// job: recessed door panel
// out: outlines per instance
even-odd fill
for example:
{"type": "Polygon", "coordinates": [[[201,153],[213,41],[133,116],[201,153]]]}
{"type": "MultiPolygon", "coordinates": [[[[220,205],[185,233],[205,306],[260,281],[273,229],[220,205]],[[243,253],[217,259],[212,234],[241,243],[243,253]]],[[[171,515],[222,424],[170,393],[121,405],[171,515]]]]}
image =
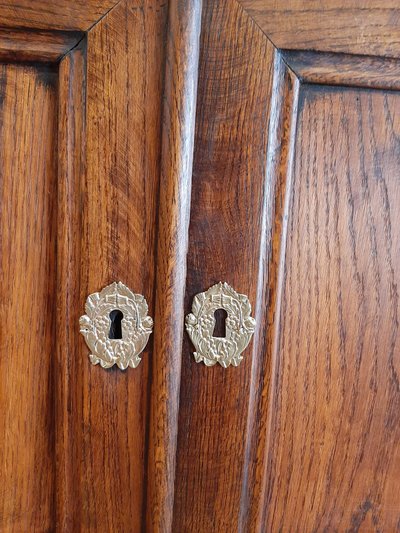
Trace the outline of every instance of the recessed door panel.
{"type": "Polygon", "coordinates": [[[54,475],[54,424],[52,359],[54,355],[56,310],[54,294],[56,281],[56,205],[56,166],[55,162],[57,97],[56,92],[56,71],[52,68],[2,64],[0,68],[0,338],[0,529],[7,532],[48,531],[52,524],[54,475]]]}
{"type": "Polygon", "coordinates": [[[294,178],[289,213],[286,254],[280,305],[280,325],[276,339],[272,416],[270,438],[269,490],[266,506],[268,531],[396,531],[399,518],[400,415],[399,394],[400,349],[399,340],[400,232],[399,206],[400,202],[399,112],[400,96],[394,92],[307,86],[301,88],[294,168],[294,178]]]}

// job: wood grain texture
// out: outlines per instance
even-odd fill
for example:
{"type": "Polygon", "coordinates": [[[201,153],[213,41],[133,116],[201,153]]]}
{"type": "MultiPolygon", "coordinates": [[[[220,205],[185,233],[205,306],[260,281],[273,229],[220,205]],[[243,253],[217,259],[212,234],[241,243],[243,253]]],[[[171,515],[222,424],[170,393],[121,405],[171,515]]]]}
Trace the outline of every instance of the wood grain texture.
{"type": "MultiPolygon", "coordinates": [[[[260,309],[259,276],[263,276],[264,265],[259,265],[265,252],[260,250],[266,241],[262,238],[266,187],[265,165],[267,149],[268,127],[273,69],[273,47],[237,3],[228,0],[220,2],[205,1],[202,25],[195,145],[185,307],[187,313],[191,308],[193,297],[220,280],[229,282],[238,292],[247,294],[256,312],[260,309]]],[[[173,532],[238,531],[241,513],[242,485],[246,476],[246,435],[252,371],[255,355],[250,344],[240,366],[225,369],[217,365],[209,368],[195,362],[189,337],[185,335],[183,340],[181,385],[173,532]]]]}
{"type": "Polygon", "coordinates": [[[400,512],[400,397],[399,384],[400,354],[399,335],[400,227],[397,220],[400,197],[399,166],[399,138],[400,122],[398,94],[375,91],[304,86],[302,90],[296,149],[293,191],[290,207],[286,260],[282,280],[280,322],[275,340],[272,422],[270,431],[269,480],[265,509],[266,515],[264,531],[398,531],[400,512]]]}
{"type": "MultiPolygon", "coordinates": [[[[64,162],[60,168],[67,181],[59,196],[67,202],[61,215],[65,220],[60,227],[60,268],[65,267],[66,272],[60,274],[60,282],[69,294],[63,301],[67,307],[58,328],[66,341],[68,328],[79,329],[79,317],[83,312],[87,296],[114,281],[122,281],[134,291],[145,296],[149,304],[149,314],[154,317],[154,291],[156,211],[159,177],[162,83],[162,72],[166,15],[165,3],[157,0],[140,3],[128,0],[122,2],[88,33],[87,49],[86,118],[80,117],[81,66],[77,57],[77,82],[71,63],[76,56],[66,58],[62,66],[64,116],[70,115],[60,136],[65,140],[64,162]],[[82,176],[82,142],[86,149],[86,168],[82,176]],[[85,123],[85,134],[77,131],[85,123]]],[[[59,349],[58,360],[63,369],[63,397],[58,400],[59,407],[68,409],[57,435],[66,439],[65,448],[72,458],[65,457],[59,473],[61,479],[63,466],[66,471],[65,506],[59,500],[59,522],[79,531],[141,531],[143,522],[149,390],[149,368],[152,356],[152,337],[143,354],[143,360],[137,369],[122,372],[116,367],[107,371],[89,363],[88,349],[82,336],[75,334],[59,349]]]]}
{"type": "Polygon", "coordinates": [[[340,86],[350,86],[391,90],[400,90],[400,61],[392,58],[383,58],[368,56],[357,56],[345,54],[337,54],[314,52],[292,51],[282,51],[284,60],[303,83],[307,83],[340,86]]]}
{"type": "MultiPolygon", "coordinates": [[[[45,30],[73,30],[86,31],[119,2],[119,0],[44,0],[3,0],[0,5],[0,26],[4,28],[33,28],[45,30]]],[[[141,5],[138,0],[135,5],[141,5]]]]}
{"type": "Polygon", "coordinates": [[[5,28],[0,28],[0,60],[11,62],[56,62],[65,54],[75,46],[83,37],[83,33],[76,31],[65,32],[61,31],[44,31],[20,30],[5,28]]]}
{"type": "Polygon", "coordinates": [[[169,15],[162,138],[162,151],[158,226],[156,310],[155,323],[154,357],[151,387],[151,404],[149,440],[148,473],[147,531],[162,533],[172,531],[172,515],[173,509],[177,437],[182,338],[184,325],[184,305],[186,274],[186,258],[188,247],[188,232],[190,211],[192,167],[199,52],[199,43],[202,7],[202,0],[170,0],[169,5],[169,15]]]}
{"type": "Polygon", "coordinates": [[[334,52],[392,57],[400,57],[400,8],[398,0],[337,0],[285,0],[238,0],[260,27],[278,48],[334,52]]]}
{"type": "Polygon", "coordinates": [[[242,486],[239,531],[259,532],[263,531],[262,523],[265,505],[265,489],[268,476],[267,461],[269,443],[267,439],[271,415],[270,408],[271,362],[273,358],[273,334],[278,314],[277,305],[279,301],[279,280],[281,275],[286,244],[288,209],[292,179],[292,171],[296,131],[299,84],[298,80],[286,66],[280,53],[275,52],[274,72],[271,101],[271,110],[268,133],[268,144],[265,188],[264,195],[263,217],[261,226],[260,267],[258,274],[257,299],[255,312],[259,325],[255,332],[252,350],[252,368],[246,433],[245,465],[242,486]]]}
{"type": "Polygon", "coordinates": [[[52,374],[52,354],[54,349],[55,319],[55,307],[54,303],[56,255],[55,206],[56,167],[55,163],[56,135],[56,72],[51,69],[9,65],[0,65],[0,248],[0,319],[1,323],[0,334],[0,530],[8,533],[26,531],[38,532],[49,531],[53,523],[54,457],[54,422],[52,374]]]}
{"type": "Polygon", "coordinates": [[[80,531],[83,504],[80,492],[80,481],[84,468],[81,464],[81,431],[77,425],[82,408],[82,392],[85,388],[82,377],[82,364],[87,363],[82,352],[82,340],[77,324],[82,306],[80,287],[80,276],[81,262],[84,251],[81,247],[82,221],[82,203],[81,196],[85,181],[86,159],[85,154],[86,140],[86,44],[84,41],[80,46],[66,56],[59,65],[58,124],[58,146],[57,231],[58,235],[57,248],[57,346],[54,371],[56,418],[56,491],[55,495],[56,511],[56,531],[80,531]]]}

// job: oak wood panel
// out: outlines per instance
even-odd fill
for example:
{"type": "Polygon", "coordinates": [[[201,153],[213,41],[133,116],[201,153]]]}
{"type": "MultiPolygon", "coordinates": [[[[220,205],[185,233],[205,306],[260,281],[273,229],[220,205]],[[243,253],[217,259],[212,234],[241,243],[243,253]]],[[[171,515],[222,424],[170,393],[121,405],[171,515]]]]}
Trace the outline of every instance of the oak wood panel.
{"type": "Polygon", "coordinates": [[[260,265],[258,276],[257,299],[255,312],[259,325],[254,334],[252,353],[253,358],[246,433],[245,466],[242,484],[239,531],[263,531],[262,525],[265,503],[265,487],[268,476],[267,461],[269,444],[267,438],[271,416],[270,409],[271,362],[273,357],[273,334],[278,314],[277,304],[279,300],[279,280],[282,274],[282,259],[285,253],[288,211],[288,203],[292,181],[292,171],[297,118],[297,109],[299,86],[298,80],[291,70],[287,69],[279,52],[275,52],[273,81],[271,103],[271,112],[268,131],[268,148],[266,160],[266,176],[264,198],[263,217],[261,226],[260,265]]]}
{"type": "Polygon", "coordinates": [[[238,0],[260,27],[278,48],[290,49],[313,50],[393,57],[400,57],[400,7],[397,0],[336,0],[285,0],[238,0]]]}
{"type": "Polygon", "coordinates": [[[5,28],[0,28],[0,60],[11,62],[55,62],[58,60],[78,43],[83,37],[83,33],[76,31],[44,31],[20,30],[5,28]]]}
{"type": "Polygon", "coordinates": [[[169,4],[169,14],[162,135],[162,151],[158,222],[157,275],[154,352],[155,356],[151,381],[151,406],[149,440],[148,473],[147,531],[162,532],[171,532],[174,493],[176,444],[178,428],[178,413],[182,339],[184,324],[184,305],[186,274],[186,258],[188,247],[188,232],[190,213],[192,167],[197,85],[202,0],[179,1],[171,0],[169,4]]]}
{"type": "Polygon", "coordinates": [[[54,425],[52,371],[52,354],[54,349],[55,323],[55,306],[54,302],[56,257],[55,204],[56,167],[55,162],[56,136],[56,71],[47,67],[37,68],[2,64],[0,68],[0,248],[0,323],[0,480],[0,530],[8,533],[26,531],[38,532],[49,531],[53,524],[54,456],[54,425]]]}
{"type": "Polygon", "coordinates": [[[82,430],[78,427],[79,415],[82,411],[82,391],[84,387],[82,376],[82,363],[86,361],[82,352],[82,340],[77,324],[82,308],[80,281],[81,260],[84,252],[81,248],[82,220],[82,203],[81,192],[85,181],[86,159],[85,155],[86,141],[86,41],[82,43],[61,61],[59,66],[58,123],[58,130],[57,245],[57,345],[55,363],[56,463],[56,491],[55,495],[56,513],[56,531],[80,531],[83,504],[80,492],[80,480],[85,468],[81,463],[81,446],[82,430]]]}
{"type": "MultiPolygon", "coordinates": [[[[86,31],[119,2],[119,0],[32,0],[3,0],[0,5],[0,26],[11,28],[32,28],[48,30],[75,30],[86,31]]],[[[140,7],[140,1],[138,1],[136,6],[140,7]]]]}
{"type": "Polygon", "coordinates": [[[266,531],[398,531],[400,514],[399,494],[400,486],[400,394],[399,387],[400,353],[398,329],[400,265],[400,227],[397,220],[400,195],[399,166],[399,94],[377,91],[309,86],[302,87],[287,247],[280,306],[280,326],[275,341],[274,377],[268,487],[265,505],[266,531]]]}
{"type": "MultiPolygon", "coordinates": [[[[113,281],[122,281],[135,292],[143,294],[149,303],[149,315],[154,316],[155,227],[159,174],[163,55],[166,8],[164,2],[155,0],[141,4],[139,10],[136,2],[129,0],[122,2],[89,32],[87,46],[86,117],[74,116],[80,106],[79,86],[70,77],[68,63],[63,64],[63,95],[76,91],[63,105],[71,116],[65,132],[60,134],[68,144],[65,149],[63,168],[70,182],[61,194],[69,203],[61,215],[68,219],[60,236],[66,255],[60,264],[67,266],[71,260],[76,268],[70,268],[67,276],[60,278],[65,290],[75,290],[78,296],[72,295],[66,301],[68,306],[64,319],[68,322],[58,324],[65,336],[69,325],[77,329],[87,296],[113,281]],[[86,146],[86,170],[80,180],[81,144],[86,146]],[[85,123],[85,136],[81,139],[76,129],[85,123]],[[82,214],[77,222],[78,208],[82,214]]],[[[149,390],[149,368],[152,356],[152,336],[143,354],[143,360],[135,371],[105,370],[89,363],[87,347],[82,337],[78,340],[75,335],[71,341],[59,348],[59,362],[64,365],[64,403],[70,408],[57,435],[66,436],[66,453],[73,452],[72,459],[64,458],[65,469],[69,470],[67,492],[68,508],[59,503],[59,520],[83,531],[142,531],[145,488],[146,442],[149,390]]]]}
{"type": "MultiPolygon", "coordinates": [[[[271,93],[273,48],[237,3],[229,1],[216,2],[205,1],[203,12],[193,175],[185,308],[189,313],[193,297],[220,280],[229,282],[237,291],[248,295],[253,306],[258,309],[257,299],[263,296],[258,293],[262,239],[262,221],[264,216],[265,172],[269,110],[271,93]]],[[[245,456],[247,420],[252,368],[256,356],[250,347],[246,350],[244,360],[237,368],[208,367],[195,363],[190,339],[185,334],[182,351],[182,367],[173,532],[238,531],[243,483],[247,465],[245,456]]]]}
{"type": "Polygon", "coordinates": [[[367,56],[358,56],[346,54],[338,54],[314,52],[292,51],[283,51],[282,55],[285,61],[303,83],[309,83],[342,86],[353,86],[379,89],[400,90],[400,63],[398,59],[367,56]]]}

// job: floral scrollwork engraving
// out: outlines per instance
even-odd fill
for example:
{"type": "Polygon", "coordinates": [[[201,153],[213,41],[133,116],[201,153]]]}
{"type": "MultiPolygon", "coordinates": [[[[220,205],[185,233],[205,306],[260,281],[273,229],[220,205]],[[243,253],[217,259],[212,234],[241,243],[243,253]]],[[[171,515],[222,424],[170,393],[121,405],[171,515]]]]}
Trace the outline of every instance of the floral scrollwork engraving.
{"type": "Polygon", "coordinates": [[[203,362],[207,366],[212,366],[218,363],[225,368],[231,365],[238,366],[243,359],[242,353],[248,345],[255,330],[256,322],[251,316],[251,306],[247,296],[236,292],[229,284],[220,282],[204,292],[198,294],[193,298],[192,311],[186,318],[186,329],[196,349],[194,355],[196,362],[203,362]],[[215,323],[214,312],[219,309],[226,310],[227,316],[225,324],[226,334],[224,338],[213,336],[215,323]]]}
{"type": "Polygon", "coordinates": [[[124,370],[129,366],[133,368],[137,367],[141,360],[139,356],[146,346],[153,327],[153,319],[147,315],[148,306],[144,296],[134,293],[121,282],[114,282],[101,291],[90,295],[87,299],[85,308],[86,314],[80,317],[80,329],[91,352],[89,358],[93,365],[99,364],[104,368],[109,368],[116,364],[120,369],[124,370]],[[121,318],[120,329],[121,333],[119,338],[114,338],[110,335],[112,318],[117,310],[121,318]]]}

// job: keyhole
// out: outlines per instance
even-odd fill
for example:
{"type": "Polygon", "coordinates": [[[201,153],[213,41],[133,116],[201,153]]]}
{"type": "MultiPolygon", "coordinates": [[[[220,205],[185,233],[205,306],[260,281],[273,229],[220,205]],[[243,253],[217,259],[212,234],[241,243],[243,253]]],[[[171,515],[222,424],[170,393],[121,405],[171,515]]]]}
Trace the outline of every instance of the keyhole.
{"type": "Polygon", "coordinates": [[[221,338],[225,338],[226,336],[226,320],[228,315],[226,311],[223,309],[218,309],[214,312],[215,324],[213,333],[213,337],[221,338]]]}
{"type": "Polygon", "coordinates": [[[111,311],[109,315],[110,320],[111,322],[109,334],[109,339],[122,339],[122,324],[123,314],[120,310],[116,309],[112,311],[111,311]]]}

